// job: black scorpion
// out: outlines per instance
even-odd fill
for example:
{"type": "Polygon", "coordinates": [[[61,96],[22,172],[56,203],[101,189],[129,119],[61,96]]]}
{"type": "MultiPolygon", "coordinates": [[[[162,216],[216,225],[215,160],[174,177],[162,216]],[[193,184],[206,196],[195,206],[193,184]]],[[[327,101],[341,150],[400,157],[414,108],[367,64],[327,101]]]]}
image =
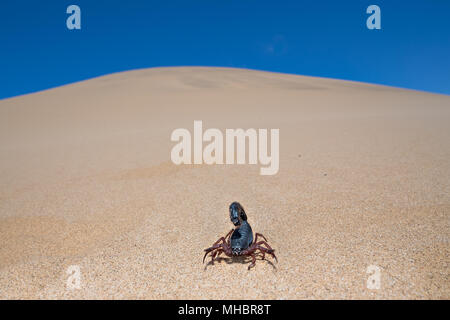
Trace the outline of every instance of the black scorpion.
{"type": "Polygon", "coordinates": [[[221,237],[211,247],[204,250],[205,254],[203,258],[203,262],[208,254],[211,253],[211,261],[214,261],[222,253],[223,253],[230,257],[237,256],[252,256],[252,262],[248,268],[249,270],[256,265],[256,254],[258,250],[262,255],[263,261],[266,253],[271,255],[276,261],[277,259],[274,253],[275,250],[271,248],[266,239],[261,233],[255,233],[255,238],[253,242],[253,235],[251,226],[247,221],[247,216],[242,206],[238,202],[234,202],[229,206],[230,219],[236,228],[231,230],[225,237],[221,237]],[[265,240],[258,241],[258,237],[260,237],[265,240]]]}

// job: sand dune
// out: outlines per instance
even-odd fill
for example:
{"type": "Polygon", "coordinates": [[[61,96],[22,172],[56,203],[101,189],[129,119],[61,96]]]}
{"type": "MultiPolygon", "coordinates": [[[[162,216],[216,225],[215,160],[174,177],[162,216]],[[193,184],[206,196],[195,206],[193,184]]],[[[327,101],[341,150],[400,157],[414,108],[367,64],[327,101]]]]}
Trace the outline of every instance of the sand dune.
{"type": "Polygon", "coordinates": [[[450,202],[450,96],[352,82],[237,69],[187,67],[183,68],[158,68],[118,73],[41,92],[0,101],[0,298],[212,298],[255,299],[338,298],[450,298],[449,266],[450,202]],[[194,120],[202,120],[206,128],[280,128],[280,170],[275,176],[261,176],[256,165],[175,165],[170,161],[171,133],[176,128],[192,128],[194,120]],[[232,228],[228,215],[228,204],[238,200],[245,208],[254,231],[263,233],[276,250],[279,262],[258,261],[254,269],[247,271],[248,259],[227,259],[211,264],[202,264],[203,250],[232,228]],[[81,273],[81,289],[67,289],[67,269],[70,265],[79,265],[81,273]],[[369,265],[379,266],[381,274],[381,289],[367,289],[369,265]]]}

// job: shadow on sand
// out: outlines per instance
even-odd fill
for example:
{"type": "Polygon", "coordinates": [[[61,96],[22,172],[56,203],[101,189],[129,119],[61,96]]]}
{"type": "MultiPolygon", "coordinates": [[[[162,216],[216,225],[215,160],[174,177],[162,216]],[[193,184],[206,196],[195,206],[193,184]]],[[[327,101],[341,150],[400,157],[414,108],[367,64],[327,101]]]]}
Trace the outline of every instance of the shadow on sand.
{"type": "MultiPolygon", "coordinates": [[[[250,264],[251,262],[251,257],[249,256],[235,256],[233,257],[217,257],[213,260],[210,259],[207,263],[204,268],[204,271],[206,271],[208,267],[208,266],[212,266],[216,262],[220,264],[223,261],[228,264],[236,263],[245,264],[250,264]]],[[[258,254],[257,256],[256,265],[252,268],[250,270],[257,267],[258,263],[258,261],[264,261],[273,267],[274,270],[278,270],[277,269],[273,262],[267,259],[262,259],[262,255],[258,254]]]]}

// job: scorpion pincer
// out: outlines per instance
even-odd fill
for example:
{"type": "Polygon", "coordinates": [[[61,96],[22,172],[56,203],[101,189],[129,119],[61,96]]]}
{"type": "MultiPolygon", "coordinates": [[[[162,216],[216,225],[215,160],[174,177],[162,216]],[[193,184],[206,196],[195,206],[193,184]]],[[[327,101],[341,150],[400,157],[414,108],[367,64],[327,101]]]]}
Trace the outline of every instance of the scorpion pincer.
{"type": "Polygon", "coordinates": [[[211,253],[211,261],[214,261],[222,253],[223,253],[230,257],[237,256],[252,256],[252,262],[248,268],[249,270],[256,265],[256,254],[261,252],[263,261],[266,253],[271,255],[277,261],[274,251],[267,242],[266,238],[261,233],[255,233],[255,238],[253,241],[253,235],[251,226],[247,221],[247,216],[242,206],[238,202],[234,202],[229,206],[230,219],[236,228],[231,230],[226,236],[220,238],[210,247],[204,250],[205,254],[203,258],[203,262],[208,254],[211,253]],[[258,241],[258,237],[260,237],[265,240],[258,241]]]}

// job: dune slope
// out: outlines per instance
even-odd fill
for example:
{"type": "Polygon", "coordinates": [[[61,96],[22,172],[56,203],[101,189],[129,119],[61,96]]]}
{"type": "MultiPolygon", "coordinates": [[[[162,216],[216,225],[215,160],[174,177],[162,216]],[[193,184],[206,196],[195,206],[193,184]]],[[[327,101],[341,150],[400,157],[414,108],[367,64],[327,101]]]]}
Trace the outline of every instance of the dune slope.
{"type": "Polygon", "coordinates": [[[318,298],[450,298],[449,267],[450,201],[450,97],[368,84],[238,69],[187,67],[147,69],[113,74],[41,92],[0,101],[0,298],[189,298],[275,299],[318,298]],[[170,158],[172,130],[179,128],[193,129],[193,120],[202,120],[204,128],[280,128],[280,171],[274,176],[259,176],[259,165],[174,165],[170,158]],[[248,259],[223,259],[213,264],[202,264],[203,250],[232,228],[228,215],[228,204],[238,200],[245,208],[254,231],[263,233],[276,250],[278,261],[257,261],[256,267],[247,271],[248,259]],[[367,289],[367,268],[372,265],[380,268],[380,289],[367,289]],[[80,266],[80,289],[67,288],[68,266],[80,266]]]}

